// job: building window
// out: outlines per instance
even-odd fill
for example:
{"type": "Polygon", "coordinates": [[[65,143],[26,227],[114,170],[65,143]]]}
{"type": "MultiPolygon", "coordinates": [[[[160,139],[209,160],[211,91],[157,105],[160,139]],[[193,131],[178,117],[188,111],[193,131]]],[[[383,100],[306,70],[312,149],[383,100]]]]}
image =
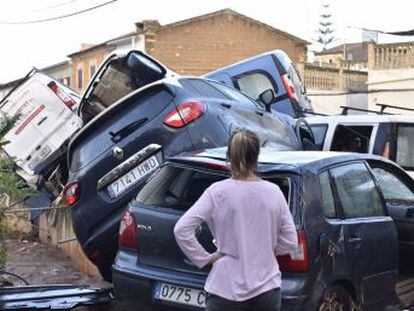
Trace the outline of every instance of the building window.
{"type": "Polygon", "coordinates": [[[90,65],[90,78],[92,78],[96,71],[96,66],[94,65],[90,65]]]}
{"type": "Polygon", "coordinates": [[[70,77],[64,77],[59,80],[59,81],[64,84],[70,87],[71,86],[70,83],[70,77]]]}
{"type": "Polygon", "coordinates": [[[77,85],[78,89],[82,89],[83,85],[83,73],[82,68],[79,68],[78,71],[77,75],[78,81],[77,85]]]}

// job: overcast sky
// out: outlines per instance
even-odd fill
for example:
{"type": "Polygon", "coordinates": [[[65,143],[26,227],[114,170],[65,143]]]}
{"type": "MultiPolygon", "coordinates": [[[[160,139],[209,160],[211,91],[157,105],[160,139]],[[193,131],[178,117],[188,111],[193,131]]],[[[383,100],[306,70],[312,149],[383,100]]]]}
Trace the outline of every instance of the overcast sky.
{"type": "MultiPolygon", "coordinates": [[[[414,1],[408,0],[381,1],[375,0],[205,0],[121,0],[95,10],[69,18],[34,24],[8,25],[3,22],[15,22],[28,21],[58,16],[74,12],[100,4],[109,0],[1,0],[0,5],[0,84],[19,77],[30,70],[32,66],[41,67],[65,60],[67,55],[78,50],[81,43],[98,43],[133,30],[135,22],[145,19],[157,19],[163,24],[226,8],[230,8],[278,28],[310,41],[317,36],[315,31],[318,27],[319,15],[322,9],[321,3],[330,3],[338,45],[344,41],[348,43],[361,40],[361,31],[353,27],[361,27],[391,31],[414,29],[413,9],[414,1]]],[[[389,37],[381,36],[380,41],[403,41],[398,37],[389,37]]],[[[414,38],[403,38],[407,40],[414,40],[414,38]]]]}

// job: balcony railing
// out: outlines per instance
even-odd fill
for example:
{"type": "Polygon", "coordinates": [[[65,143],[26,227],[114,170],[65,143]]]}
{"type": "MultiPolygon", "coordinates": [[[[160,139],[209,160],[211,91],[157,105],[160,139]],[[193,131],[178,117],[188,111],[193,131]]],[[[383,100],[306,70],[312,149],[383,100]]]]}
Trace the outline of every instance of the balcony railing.
{"type": "Polygon", "coordinates": [[[369,49],[369,69],[379,70],[384,69],[389,69],[414,68],[414,42],[405,42],[403,43],[382,44],[378,45],[374,44],[370,44],[369,49]]]}
{"type": "Polygon", "coordinates": [[[305,84],[308,89],[323,90],[349,91],[358,92],[367,90],[367,72],[363,71],[350,70],[337,68],[317,66],[310,64],[305,64],[304,79],[305,84]]]}

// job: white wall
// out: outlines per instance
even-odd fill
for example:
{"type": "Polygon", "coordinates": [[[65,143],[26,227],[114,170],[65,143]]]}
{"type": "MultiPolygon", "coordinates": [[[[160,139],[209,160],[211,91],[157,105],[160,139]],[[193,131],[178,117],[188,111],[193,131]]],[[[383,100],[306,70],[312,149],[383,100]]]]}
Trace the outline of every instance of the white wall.
{"type": "MultiPolygon", "coordinates": [[[[376,103],[395,105],[414,109],[414,68],[408,68],[404,69],[370,70],[368,77],[368,87],[369,93],[368,104],[371,109],[378,109],[376,103]]],[[[414,112],[388,109],[386,111],[397,113],[414,114],[414,112]]]]}
{"type": "Polygon", "coordinates": [[[342,110],[341,106],[346,106],[364,109],[368,109],[368,94],[364,93],[346,94],[340,91],[321,91],[309,89],[308,92],[308,96],[315,111],[316,112],[331,115],[340,114],[342,110]]]}

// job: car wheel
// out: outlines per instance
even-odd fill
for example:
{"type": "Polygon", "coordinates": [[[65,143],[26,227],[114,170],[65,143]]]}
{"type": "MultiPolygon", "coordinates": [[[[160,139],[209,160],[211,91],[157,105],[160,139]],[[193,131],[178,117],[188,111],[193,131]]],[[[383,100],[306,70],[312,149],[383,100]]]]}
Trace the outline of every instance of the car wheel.
{"type": "Polygon", "coordinates": [[[318,309],[320,311],[350,311],[355,310],[353,300],[350,294],[343,286],[338,285],[334,285],[327,289],[321,302],[318,309]]]}

